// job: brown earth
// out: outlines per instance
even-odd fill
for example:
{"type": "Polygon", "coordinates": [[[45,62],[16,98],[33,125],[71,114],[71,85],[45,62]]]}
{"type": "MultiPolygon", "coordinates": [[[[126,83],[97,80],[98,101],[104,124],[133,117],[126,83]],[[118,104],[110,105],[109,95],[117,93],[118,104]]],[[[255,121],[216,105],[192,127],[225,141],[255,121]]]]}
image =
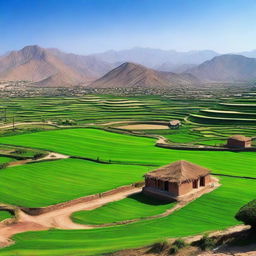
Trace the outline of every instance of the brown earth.
{"type": "Polygon", "coordinates": [[[118,128],[130,130],[156,130],[169,129],[169,126],[165,125],[151,124],[133,124],[129,125],[121,126],[117,127],[118,128]]]}
{"type": "Polygon", "coordinates": [[[89,87],[97,88],[101,88],[130,87],[168,87],[180,85],[191,85],[197,83],[198,81],[194,76],[187,74],[183,74],[181,75],[169,72],[162,72],[147,68],[141,65],[126,62],[114,69],[109,72],[102,77],[90,84],[89,87]]]}

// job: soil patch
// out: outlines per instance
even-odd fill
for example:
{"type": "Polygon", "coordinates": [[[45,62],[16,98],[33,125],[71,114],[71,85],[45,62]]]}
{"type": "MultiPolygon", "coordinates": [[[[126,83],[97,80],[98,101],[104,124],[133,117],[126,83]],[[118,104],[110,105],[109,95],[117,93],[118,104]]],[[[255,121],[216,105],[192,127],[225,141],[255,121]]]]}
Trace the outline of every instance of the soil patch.
{"type": "Polygon", "coordinates": [[[169,129],[169,126],[165,125],[155,124],[132,124],[130,125],[120,126],[116,128],[131,130],[164,130],[169,129]]]}

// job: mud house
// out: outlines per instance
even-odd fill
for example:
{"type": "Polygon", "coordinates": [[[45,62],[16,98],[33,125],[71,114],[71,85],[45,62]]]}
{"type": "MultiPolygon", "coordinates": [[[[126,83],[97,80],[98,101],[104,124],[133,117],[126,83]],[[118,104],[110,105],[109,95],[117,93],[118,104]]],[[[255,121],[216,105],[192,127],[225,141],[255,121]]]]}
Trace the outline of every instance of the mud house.
{"type": "Polygon", "coordinates": [[[252,139],[248,137],[246,137],[242,135],[236,135],[229,137],[227,143],[227,147],[232,148],[246,148],[251,147],[252,141],[252,139]]]}
{"type": "Polygon", "coordinates": [[[178,120],[173,120],[169,122],[169,127],[172,129],[177,129],[181,126],[181,122],[178,120]]]}
{"type": "Polygon", "coordinates": [[[210,186],[211,182],[210,170],[200,166],[184,160],[181,160],[162,167],[146,174],[145,177],[145,187],[142,189],[145,194],[165,200],[178,200],[184,196],[197,191],[205,187],[210,186]]]}

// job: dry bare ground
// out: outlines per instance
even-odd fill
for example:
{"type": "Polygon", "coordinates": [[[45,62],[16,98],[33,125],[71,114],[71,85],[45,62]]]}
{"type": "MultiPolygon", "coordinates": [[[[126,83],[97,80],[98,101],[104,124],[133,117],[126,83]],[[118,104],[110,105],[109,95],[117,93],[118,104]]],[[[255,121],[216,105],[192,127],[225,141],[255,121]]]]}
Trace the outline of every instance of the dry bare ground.
{"type": "Polygon", "coordinates": [[[134,125],[130,124],[132,125],[119,126],[118,128],[130,130],[157,130],[168,129],[170,128],[166,125],[154,124],[132,124],[134,125]]]}

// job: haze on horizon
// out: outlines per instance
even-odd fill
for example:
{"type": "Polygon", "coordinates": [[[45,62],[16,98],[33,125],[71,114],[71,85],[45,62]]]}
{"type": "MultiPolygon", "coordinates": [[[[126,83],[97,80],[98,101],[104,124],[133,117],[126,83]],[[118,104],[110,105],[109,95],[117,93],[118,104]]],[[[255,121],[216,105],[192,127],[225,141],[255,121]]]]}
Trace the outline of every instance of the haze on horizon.
{"type": "Polygon", "coordinates": [[[169,50],[173,49],[178,51],[201,50],[208,49],[223,53],[248,51],[256,48],[256,31],[253,26],[256,22],[256,1],[252,0],[170,0],[121,0],[76,0],[72,1],[66,0],[12,0],[6,1],[0,0],[0,30],[1,34],[0,53],[4,53],[8,51],[21,48],[27,45],[39,45],[43,47],[51,47],[58,48],[64,51],[82,54],[87,54],[109,50],[121,50],[137,46],[169,50]]]}

